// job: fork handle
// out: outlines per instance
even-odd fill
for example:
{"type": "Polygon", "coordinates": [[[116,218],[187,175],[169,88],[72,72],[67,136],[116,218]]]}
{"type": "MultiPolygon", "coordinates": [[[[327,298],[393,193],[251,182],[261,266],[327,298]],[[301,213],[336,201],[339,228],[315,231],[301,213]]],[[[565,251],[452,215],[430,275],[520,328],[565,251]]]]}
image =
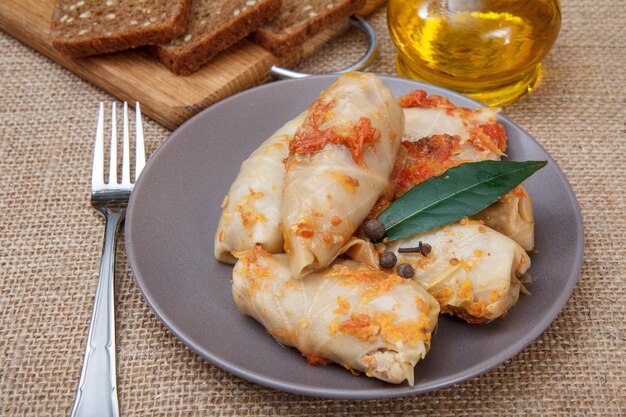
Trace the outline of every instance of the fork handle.
{"type": "Polygon", "coordinates": [[[114,278],[115,252],[118,228],[124,216],[125,211],[112,211],[107,209],[105,213],[106,223],[100,272],[82,369],[76,396],[71,415],[73,417],[97,416],[101,417],[108,416],[119,417],[119,407],[117,395],[114,292],[114,278]]]}

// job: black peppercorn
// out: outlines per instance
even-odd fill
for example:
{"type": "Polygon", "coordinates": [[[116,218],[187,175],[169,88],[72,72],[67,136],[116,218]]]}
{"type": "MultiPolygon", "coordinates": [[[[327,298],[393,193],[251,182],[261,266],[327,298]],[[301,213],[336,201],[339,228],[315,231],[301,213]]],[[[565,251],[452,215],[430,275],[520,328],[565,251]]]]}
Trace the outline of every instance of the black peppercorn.
{"type": "Polygon", "coordinates": [[[375,219],[372,219],[365,222],[364,227],[364,231],[366,236],[372,240],[377,241],[384,237],[385,232],[385,228],[384,224],[380,221],[375,219]]]}
{"type": "Polygon", "coordinates": [[[412,278],[414,275],[414,270],[412,266],[408,264],[404,263],[402,263],[397,266],[396,270],[398,275],[404,278],[412,278]]]}
{"type": "Polygon", "coordinates": [[[380,256],[380,260],[379,263],[382,268],[393,268],[397,262],[397,258],[395,254],[394,253],[390,251],[386,251],[380,256]]]}

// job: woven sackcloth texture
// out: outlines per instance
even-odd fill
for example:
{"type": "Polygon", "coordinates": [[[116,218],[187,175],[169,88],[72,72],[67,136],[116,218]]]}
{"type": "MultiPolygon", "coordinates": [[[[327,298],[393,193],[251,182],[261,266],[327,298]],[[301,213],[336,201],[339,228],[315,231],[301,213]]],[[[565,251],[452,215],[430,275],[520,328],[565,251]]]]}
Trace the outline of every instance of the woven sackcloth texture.
{"type": "MultiPolygon", "coordinates": [[[[122,236],[118,247],[116,297],[117,312],[119,396],[123,415],[317,416],[442,415],[528,416],[545,415],[626,416],[626,172],[623,159],[626,153],[626,4],[621,0],[566,0],[562,2],[563,26],[556,45],[544,62],[545,76],[540,88],[503,112],[537,138],[562,167],[572,184],[582,210],[586,240],[585,257],[581,275],[570,301],[549,329],[521,353],[486,374],[442,390],[412,397],[375,401],[342,401],[308,398],[270,390],[239,379],[205,362],[170,334],[145,303],[130,274],[122,236]]],[[[0,348],[0,415],[68,415],[74,398],[100,262],[103,222],[88,202],[95,103],[113,98],[5,34],[0,34],[0,348]]],[[[361,55],[364,45],[359,33],[347,33],[298,67],[311,72],[323,72],[346,65],[361,55]]],[[[387,31],[384,9],[369,18],[380,36],[380,55],[370,71],[395,75],[394,50],[387,31]]],[[[145,128],[149,155],[165,140],[169,132],[146,117],[145,128]]]]}

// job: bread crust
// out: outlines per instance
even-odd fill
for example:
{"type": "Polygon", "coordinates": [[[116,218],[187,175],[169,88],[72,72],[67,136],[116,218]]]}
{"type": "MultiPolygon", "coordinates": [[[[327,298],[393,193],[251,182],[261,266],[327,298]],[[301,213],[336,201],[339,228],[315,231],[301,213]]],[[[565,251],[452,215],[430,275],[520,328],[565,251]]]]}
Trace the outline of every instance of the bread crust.
{"type": "Polygon", "coordinates": [[[368,16],[376,11],[386,4],[386,0],[366,0],[364,4],[355,11],[356,16],[364,17],[368,16]]]}

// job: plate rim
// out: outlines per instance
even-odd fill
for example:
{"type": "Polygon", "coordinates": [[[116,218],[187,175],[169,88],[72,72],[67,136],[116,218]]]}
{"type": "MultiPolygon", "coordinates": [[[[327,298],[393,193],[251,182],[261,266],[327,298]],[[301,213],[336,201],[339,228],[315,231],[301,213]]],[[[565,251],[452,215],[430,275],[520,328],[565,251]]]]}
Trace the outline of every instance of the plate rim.
{"type": "MultiPolygon", "coordinates": [[[[352,390],[331,389],[284,382],[257,372],[247,370],[200,347],[185,335],[184,331],[164,317],[155,301],[144,287],[142,278],[138,275],[132,234],[134,193],[131,194],[125,224],[125,244],[128,262],[135,283],[140,290],[142,297],[159,320],[178,340],[205,360],[223,370],[246,380],[268,388],[305,396],[322,398],[354,400],[393,398],[421,394],[432,391],[442,389],[485,373],[511,359],[526,348],[550,327],[567,304],[580,277],[584,256],[584,225],[579,203],[571,185],[562,169],[539,141],[506,116],[498,113],[498,120],[503,121],[517,130],[537,145],[556,169],[569,199],[573,204],[577,236],[573,269],[574,279],[569,279],[557,298],[549,308],[538,325],[520,339],[487,360],[444,378],[440,378],[423,387],[418,388],[402,385],[356,391],[352,390]]],[[[197,113],[168,135],[146,162],[147,169],[154,157],[166,151],[176,139],[186,128],[209,113],[231,102],[267,89],[271,90],[278,85],[335,79],[340,74],[324,74],[298,79],[282,80],[260,85],[233,95],[214,104],[197,113]]],[[[487,106],[462,94],[442,87],[400,77],[376,74],[384,81],[391,80],[410,84],[415,89],[426,88],[453,100],[459,96],[479,107],[487,106]]],[[[135,184],[141,186],[141,175],[135,184]]]]}

